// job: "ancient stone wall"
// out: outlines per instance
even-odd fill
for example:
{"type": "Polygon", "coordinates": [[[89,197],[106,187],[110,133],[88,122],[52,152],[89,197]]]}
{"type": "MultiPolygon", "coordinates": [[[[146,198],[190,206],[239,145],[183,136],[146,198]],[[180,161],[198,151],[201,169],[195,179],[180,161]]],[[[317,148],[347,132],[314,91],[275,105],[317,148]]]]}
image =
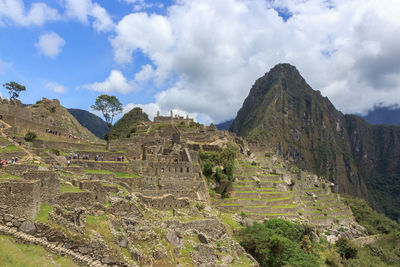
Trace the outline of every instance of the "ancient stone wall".
{"type": "Polygon", "coordinates": [[[0,155],[0,159],[4,159],[9,160],[14,157],[14,158],[17,157],[20,159],[26,155],[26,153],[22,150],[18,150],[14,151],[6,152],[1,152],[0,155]]]}
{"type": "Polygon", "coordinates": [[[187,198],[177,198],[172,195],[173,194],[168,194],[158,197],[150,197],[139,195],[139,196],[144,203],[151,207],[162,210],[175,209],[187,207],[189,204],[189,199],[187,198]]]}
{"type": "Polygon", "coordinates": [[[81,181],[79,181],[79,187],[80,189],[89,191],[93,193],[94,195],[94,201],[101,203],[106,203],[106,196],[107,192],[106,191],[103,187],[99,181],[85,180],[81,181]]]}
{"type": "Polygon", "coordinates": [[[28,164],[11,164],[13,165],[8,165],[4,167],[5,171],[10,174],[17,176],[21,176],[26,172],[32,172],[37,171],[39,166],[38,165],[28,164]]]}
{"type": "Polygon", "coordinates": [[[10,214],[31,220],[34,220],[39,211],[40,207],[40,184],[39,180],[29,181],[9,180],[4,182],[0,182],[0,207],[1,205],[0,213],[5,214],[10,214]]]}
{"type": "Polygon", "coordinates": [[[60,184],[59,179],[56,173],[52,171],[32,171],[28,172],[23,173],[23,179],[28,180],[38,180],[40,181],[39,186],[40,184],[40,199],[41,203],[54,204],[56,201],[60,193],[60,184]]]}
{"type": "MultiPolygon", "coordinates": [[[[127,156],[123,153],[113,152],[95,151],[89,151],[79,150],[77,151],[72,151],[72,153],[80,153],[81,160],[83,155],[88,155],[90,160],[95,160],[95,159],[97,155],[100,161],[101,157],[102,155],[104,160],[105,161],[117,161],[117,158],[123,156],[125,156],[124,157],[126,161],[127,156]]],[[[70,151],[65,151],[68,152],[70,151]]]]}
{"type": "Polygon", "coordinates": [[[91,192],[65,192],[60,195],[57,201],[57,204],[64,207],[70,207],[75,208],[82,207],[89,208],[94,206],[95,202],[94,194],[91,192]]]}
{"type": "Polygon", "coordinates": [[[81,160],[72,160],[72,163],[82,167],[85,169],[100,170],[105,170],[113,172],[124,172],[129,173],[133,171],[132,166],[129,162],[126,161],[122,162],[114,162],[116,163],[110,162],[93,161],[81,160]]]}

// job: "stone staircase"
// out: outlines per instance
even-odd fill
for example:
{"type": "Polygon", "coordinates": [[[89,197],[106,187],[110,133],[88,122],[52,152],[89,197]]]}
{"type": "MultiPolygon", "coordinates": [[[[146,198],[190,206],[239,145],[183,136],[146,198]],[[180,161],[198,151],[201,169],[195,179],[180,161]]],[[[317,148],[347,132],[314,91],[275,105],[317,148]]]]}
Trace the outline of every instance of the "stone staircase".
{"type": "Polygon", "coordinates": [[[43,247],[47,250],[58,255],[65,256],[70,256],[76,262],[81,265],[96,267],[107,267],[107,265],[103,265],[99,260],[96,260],[86,255],[85,256],[81,254],[60,246],[55,245],[42,238],[38,238],[24,232],[18,231],[14,228],[8,227],[9,226],[0,225],[0,232],[1,234],[13,236],[17,240],[26,243],[38,245],[43,247]]]}

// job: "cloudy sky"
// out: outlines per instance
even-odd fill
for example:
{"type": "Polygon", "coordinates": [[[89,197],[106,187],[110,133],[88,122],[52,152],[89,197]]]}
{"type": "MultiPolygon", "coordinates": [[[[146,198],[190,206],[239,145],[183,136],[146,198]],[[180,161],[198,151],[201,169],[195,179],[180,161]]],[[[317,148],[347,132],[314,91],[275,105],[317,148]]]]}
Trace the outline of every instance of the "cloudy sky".
{"type": "MultiPolygon", "coordinates": [[[[329,98],[343,113],[364,113],[375,105],[387,105],[400,104],[400,0],[178,0],[174,1],[114,0],[0,0],[0,83],[15,81],[28,87],[20,99],[25,103],[32,103],[44,97],[60,99],[63,106],[89,110],[98,95],[104,93],[116,95],[128,110],[136,105],[140,106],[152,117],[158,110],[167,115],[171,109],[184,114],[188,113],[205,123],[218,123],[234,117],[255,80],[278,63],[290,63],[296,66],[311,86],[329,98]]],[[[7,96],[6,90],[0,88],[1,95],[7,96]]]]}

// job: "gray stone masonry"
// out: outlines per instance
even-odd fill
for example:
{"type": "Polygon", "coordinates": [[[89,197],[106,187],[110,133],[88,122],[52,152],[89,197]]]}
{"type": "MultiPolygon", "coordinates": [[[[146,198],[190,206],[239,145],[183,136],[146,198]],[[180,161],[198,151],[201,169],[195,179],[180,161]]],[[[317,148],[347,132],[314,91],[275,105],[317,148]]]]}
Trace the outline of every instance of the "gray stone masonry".
{"type": "Polygon", "coordinates": [[[27,219],[34,220],[39,211],[40,207],[40,181],[38,180],[27,181],[13,180],[9,180],[4,182],[0,182],[0,215],[10,214],[27,219]]]}
{"type": "Polygon", "coordinates": [[[40,180],[40,199],[41,203],[51,204],[55,203],[60,193],[60,184],[59,179],[56,173],[52,171],[31,171],[23,174],[23,179],[28,180],[40,180]]]}

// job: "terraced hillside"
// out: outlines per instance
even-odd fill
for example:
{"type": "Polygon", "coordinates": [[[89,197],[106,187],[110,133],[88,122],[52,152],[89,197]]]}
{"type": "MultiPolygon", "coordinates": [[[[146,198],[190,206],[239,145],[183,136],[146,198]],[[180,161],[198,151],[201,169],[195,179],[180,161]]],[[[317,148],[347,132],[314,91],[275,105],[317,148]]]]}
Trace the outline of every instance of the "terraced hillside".
{"type": "Polygon", "coordinates": [[[296,218],[319,226],[328,226],[335,222],[340,223],[346,220],[352,220],[351,210],[342,202],[338,194],[331,192],[334,185],[310,173],[301,171],[294,167],[287,166],[275,157],[269,157],[263,156],[251,161],[244,159],[236,160],[235,164],[234,181],[232,186],[232,190],[228,198],[220,199],[214,201],[221,211],[229,213],[238,213],[258,220],[266,218],[280,217],[290,219],[296,218]]]}

